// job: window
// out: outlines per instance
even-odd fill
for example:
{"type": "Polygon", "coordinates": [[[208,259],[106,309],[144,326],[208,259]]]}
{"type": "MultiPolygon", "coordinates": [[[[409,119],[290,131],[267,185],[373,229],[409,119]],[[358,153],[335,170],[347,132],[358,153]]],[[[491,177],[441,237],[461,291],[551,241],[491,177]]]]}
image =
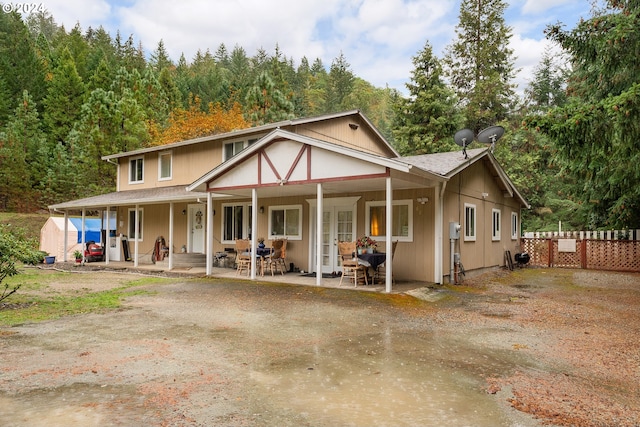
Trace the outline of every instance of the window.
{"type": "Polygon", "coordinates": [[[172,152],[163,152],[159,154],[158,159],[158,163],[159,167],[158,172],[159,173],[158,178],[160,180],[170,180],[172,177],[172,152]]]}
{"type": "Polygon", "coordinates": [[[245,239],[251,237],[251,206],[248,204],[236,203],[238,204],[224,204],[222,207],[223,214],[222,223],[223,228],[222,233],[222,241],[228,243],[233,242],[237,239],[245,239]]]}
{"type": "Polygon", "coordinates": [[[142,183],[144,174],[144,157],[137,157],[131,159],[129,163],[129,183],[142,183]]]}
{"type": "Polygon", "coordinates": [[[224,144],[224,161],[228,160],[236,155],[245,148],[253,144],[258,141],[258,137],[247,141],[237,141],[231,142],[224,144]]]}
{"type": "Polygon", "coordinates": [[[278,238],[285,238],[293,240],[302,240],[302,205],[293,205],[291,206],[279,206],[269,207],[269,236],[271,239],[278,238]]]}
{"type": "Polygon", "coordinates": [[[476,241],[476,206],[472,204],[467,204],[465,203],[464,207],[465,211],[464,224],[464,241],[476,241]]]}
{"type": "Polygon", "coordinates": [[[136,236],[135,229],[135,209],[129,209],[128,214],[128,236],[130,240],[135,240],[139,236],[138,240],[141,241],[143,240],[143,209],[138,209],[138,236],[136,236]]]}
{"type": "Polygon", "coordinates": [[[512,212],[511,215],[511,239],[514,240],[518,239],[518,215],[516,212],[512,212]]]}
{"type": "Polygon", "coordinates": [[[499,241],[501,238],[501,211],[498,209],[492,209],[492,240],[495,241],[499,241]]]}
{"type": "MultiPolygon", "coordinates": [[[[412,218],[413,208],[413,200],[397,200],[393,201],[392,214],[392,227],[391,234],[393,240],[408,242],[413,241],[413,222],[412,218]]],[[[382,241],[386,241],[386,202],[367,202],[365,214],[365,228],[367,235],[377,240],[382,241]]]]}

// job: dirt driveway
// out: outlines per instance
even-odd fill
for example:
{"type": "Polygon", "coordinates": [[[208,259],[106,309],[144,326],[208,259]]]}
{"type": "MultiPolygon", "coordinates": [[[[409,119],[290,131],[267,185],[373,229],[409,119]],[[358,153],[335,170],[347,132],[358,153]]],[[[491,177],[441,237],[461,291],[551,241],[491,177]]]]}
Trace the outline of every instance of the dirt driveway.
{"type": "MultiPolygon", "coordinates": [[[[485,426],[640,426],[640,275],[562,270],[525,269],[482,276],[456,288],[435,287],[414,291],[409,295],[388,295],[350,290],[202,279],[168,279],[144,287],[151,292],[129,297],[118,311],[79,315],[52,321],[0,329],[0,404],[3,426],[485,426]]],[[[121,285],[127,276],[104,272],[77,276],[50,285],[68,293],[81,287],[121,285]]]]}

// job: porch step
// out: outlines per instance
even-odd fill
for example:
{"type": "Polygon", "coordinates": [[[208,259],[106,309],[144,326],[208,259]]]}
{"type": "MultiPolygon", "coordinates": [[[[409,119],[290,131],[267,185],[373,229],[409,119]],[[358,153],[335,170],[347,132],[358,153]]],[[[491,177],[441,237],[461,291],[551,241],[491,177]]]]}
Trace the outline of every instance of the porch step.
{"type": "MultiPolygon", "coordinates": [[[[206,255],[201,253],[173,253],[173,267],[176,268],[199,267],[206,267],[206,255]]],[[[169,260],[168,256],[162,261],[157,261],[155,265],[161,268],[168,269],[169,265],[169,260]]]]}

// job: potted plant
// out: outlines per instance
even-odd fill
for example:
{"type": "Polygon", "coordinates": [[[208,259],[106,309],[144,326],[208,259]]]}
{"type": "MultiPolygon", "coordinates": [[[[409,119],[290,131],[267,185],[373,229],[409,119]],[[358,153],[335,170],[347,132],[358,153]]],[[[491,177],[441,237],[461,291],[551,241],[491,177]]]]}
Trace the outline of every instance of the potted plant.
{"type": "Polygon", "coordinates": [[[376,241],[367,236],[362,236],[364,237],[359,238],[356,243],[358,254],[367,253],[373,253],[373,252],[377,245],[376,241]]]}
{"type": "Polygon", "coordinates": [[[79,250],[75,250],[73,255],[74,255],[76,262],[76,263],[80,263],[82,261],[83,255],[81,251],[79,250]]]}

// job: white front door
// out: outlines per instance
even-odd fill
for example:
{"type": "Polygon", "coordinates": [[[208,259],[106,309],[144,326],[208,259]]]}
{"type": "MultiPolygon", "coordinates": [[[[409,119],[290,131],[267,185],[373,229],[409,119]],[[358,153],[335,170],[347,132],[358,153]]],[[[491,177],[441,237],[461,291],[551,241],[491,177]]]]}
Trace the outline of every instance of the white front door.
{"type": "MultiPolygon", "coordinates": [[[[351,241],[355,240],[356,220],[356,204],[357,198],[348,198],[344,199],[327,199],[323,201],[322,256],[322,273],[329,273],[341,271],[341,266],[339,262],[339,256],[337,243],[340,241],[351,241]]],[[[316,226],[316,207],[311,208],[312,221],[311,246],[313,254],[311,260],[312,271],[315,271],[316,226]]]]}
{"type": "Polygon", "coordinates": [[[189,239],[188,244],[188,252],[193,253],[205,253],[205,239],[206,235],[205,231],[206,217],[206,206],[201,204],[196,204],[194,205],[189,205],[188,209],[189,213],[188,224],[188,235],[189,239]]]}

